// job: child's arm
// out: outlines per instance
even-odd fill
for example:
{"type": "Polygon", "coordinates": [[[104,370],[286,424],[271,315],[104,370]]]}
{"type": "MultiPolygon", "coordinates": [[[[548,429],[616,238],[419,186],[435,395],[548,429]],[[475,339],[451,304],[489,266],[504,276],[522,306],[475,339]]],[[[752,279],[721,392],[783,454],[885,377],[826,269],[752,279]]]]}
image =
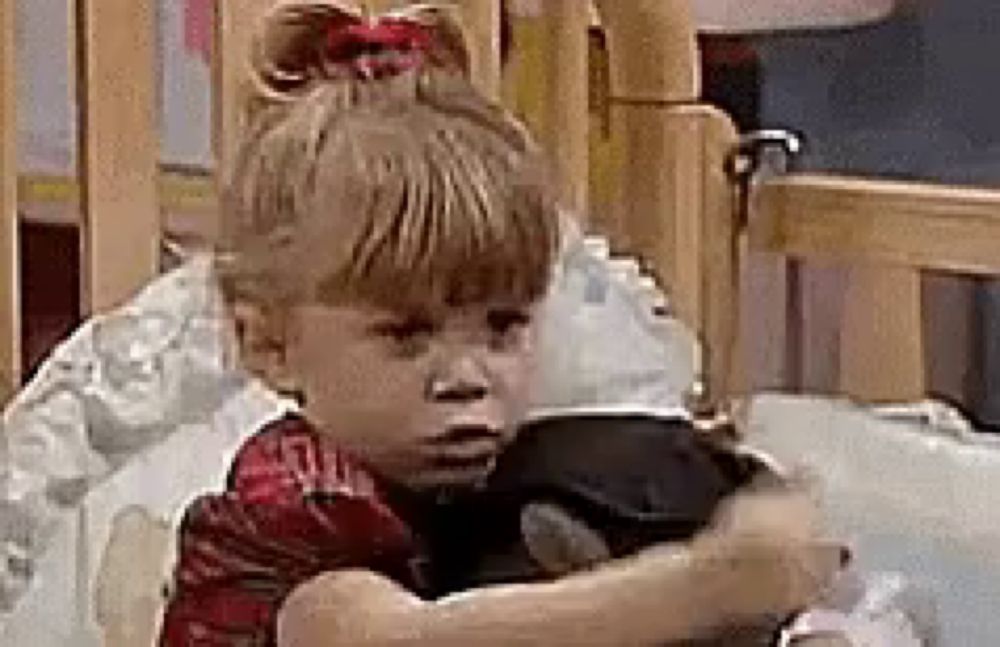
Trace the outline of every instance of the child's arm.
{"type": "MultiPolygon", "coordinates": [[[[822,592],[840,566],[840,548],[805,538],[798,528],[767,529],[749,536],[744,525],[738,534],[723,528],[685,548],[657,548],[627,560],[616,561],[598,569],[549,583],[500,586],[472,591],[434,603],[424,603],[387,580],[366,572],[344,572],[325,575],[299,589],[288,599],[279,619],[279,647],[397,646],[416,647],[505,647],[515,645],[579,646],[584,645],[648,646],[698,638],[716,630],[769,615],[782,617],[808,605],[822,592]]],[[[797,525],[791,516],[787,526],[797,525]]]]}
{"type": "Polygon", "coordinates": [[[681,557],[659,556],[656,567],[639,568],[639,560],[630,566],[613,565],[592,574],[574,576],[551,583],[500,586],[472,591],[434,603],[423,603],[388,580],[366,572],[332,573],[299,590],[289,599],[279,619],[279,647],[300,647],[377,646],[492,647],[523,645],[646,645],[668,635],[685,636],[692,634],[693,620],[688,609],[676,609],[671,600],[685,598],[690,586],[681,557]],[[662,611],[674,607],[670,614],[662,611]]]}

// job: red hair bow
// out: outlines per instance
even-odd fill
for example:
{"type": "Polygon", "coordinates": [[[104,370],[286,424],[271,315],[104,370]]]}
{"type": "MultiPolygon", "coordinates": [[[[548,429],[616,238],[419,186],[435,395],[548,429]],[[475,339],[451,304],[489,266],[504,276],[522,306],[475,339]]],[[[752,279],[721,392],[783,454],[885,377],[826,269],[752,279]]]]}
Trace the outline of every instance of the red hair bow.
{"type": "Polygon", "coordinates": [[[434,34],[428,26],[406,18],[386,17],[372,22],[338,22],[330,28],[327,39],[328,55],[333,62],[342,64],[362,78],[377,78],[388,75],[398,74],[417,67],[423,62],[434,40],[434,34]]]}

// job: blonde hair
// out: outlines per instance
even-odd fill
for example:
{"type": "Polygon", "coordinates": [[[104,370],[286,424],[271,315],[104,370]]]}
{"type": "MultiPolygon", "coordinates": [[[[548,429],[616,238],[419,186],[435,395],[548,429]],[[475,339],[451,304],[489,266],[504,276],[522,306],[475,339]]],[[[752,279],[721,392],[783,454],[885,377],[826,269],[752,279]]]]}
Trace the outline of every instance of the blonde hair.
{"type": "Polygon", "coordinates": [[[225,293],[233,299],[273,304],[308,299],[345,303],[361,302],[392,307],[425,304],[455,305],[498,299],[527,302],[539,299],[547,288],[558,245],[558,208],[543,168],[541,152],[517,118],[478,94],[467,80],[468,58],[458,25],[448,12],[423,5],[405,16],[429,28],[435,36],[420,65],[378,78],[360,78],[342,61],[331,61],[325,56],[323,34],[332,22],[356,19],[329,2],[312,1],[281,4],[266,17],[255,43],[253,65],[257,97],[244,142],[228,178],[224,199],[220,275],[225,293]]]}

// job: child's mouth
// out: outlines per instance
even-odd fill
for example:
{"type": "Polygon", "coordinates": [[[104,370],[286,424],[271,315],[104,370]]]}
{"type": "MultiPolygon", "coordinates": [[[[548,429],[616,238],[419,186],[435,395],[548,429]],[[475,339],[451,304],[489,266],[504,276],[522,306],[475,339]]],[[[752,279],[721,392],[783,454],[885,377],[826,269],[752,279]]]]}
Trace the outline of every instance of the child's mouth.
{"type": "Polygon", "coordinates": [[[483,478],[492,472],[503,444],[504,435],[496,428],[483,424],[463,424],[450,426],[442,433],[429,441],[429,464],[434,471],[446,474],[449,480],[472,481],[483,478]]]}
{"type": "Polygon", "coordinates": [[[500,430],[485,424],[462,424],[449,426],[444,433],[430,439],[430,444],[441,447],[457,446],[474,443],[487,443],[497,445],[501,443],[503,436],[500,430]]]}
{"type": "Polygon", "coordinates": [[[457,487],[461,489],[474,488],[485,482],[494,469],[499,455],[507,441],[507,436],[501,427],[488,420],[463,418],[459,420],[452,419],[442,426],[440,431],[425,439],[423,448],[426,479],[437,486],[457,487]]]}

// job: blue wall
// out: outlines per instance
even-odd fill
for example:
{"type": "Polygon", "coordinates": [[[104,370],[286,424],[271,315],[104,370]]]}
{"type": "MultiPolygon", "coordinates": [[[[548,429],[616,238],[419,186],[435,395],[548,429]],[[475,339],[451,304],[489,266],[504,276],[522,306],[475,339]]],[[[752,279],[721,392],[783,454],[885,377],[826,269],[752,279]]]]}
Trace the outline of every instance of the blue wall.
{"type": "Polygon", "coordinates": [[[814,145],[806,163],[819,168],[856,170],[883,174],[1000,185],[1000,4],[994,0],[927,0],[926,8],[911,10],[881,25],[846,33],[821,36],[780,38],[761,44],[765,67],[764,113],[769,121],[794,125],[807,131],[814,145]]]}

